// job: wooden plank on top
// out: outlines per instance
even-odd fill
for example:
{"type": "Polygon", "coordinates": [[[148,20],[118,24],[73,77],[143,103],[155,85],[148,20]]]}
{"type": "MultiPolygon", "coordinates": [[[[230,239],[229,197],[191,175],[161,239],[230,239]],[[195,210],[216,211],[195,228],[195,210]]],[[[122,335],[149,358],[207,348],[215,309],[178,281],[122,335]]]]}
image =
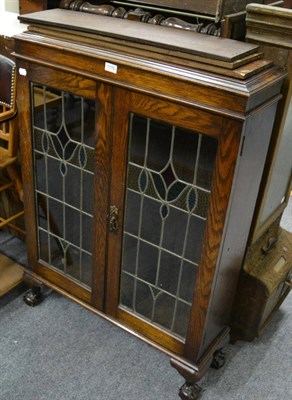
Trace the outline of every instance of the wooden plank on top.
{"type": "MultiPolygon", "coordinates": [[[[180,64],[185,60],[195,61],[201,63],[220,67],[233,70],[263,57],[263,52],[256,52],[245,57],[232,62],[228,62],[221,60],[207,58],[188,53],[184,53],[174,50],[159,48],[155,48],[150,45],[126,41],[121,39],[107,37],[100,35],[82,32],[76,32],[74,39],[74,43],[80,43],[87,45],[105,48],[105,49],[118,51],[129,54],[135,54],[138,56],[153,58],[163,61],[167,61],[167,57],[175,57],[180,60],[180,64]]],[[[62,39],[70,42],[72,36],[72,32],[65,29],[53,27],[29,25],[28,31],[50,37],[62,39]]]]}
{"type": "MultiPolygon", "coordinates": [[[[259,72],[272,66],[273,62],[263,59],[263,53],[255,53],[246,57],[240,61],[240,59],[232,63],[228,63],[218,60],[212,60],[187,53],[183,54],[182,53],[163,49],[153,51],[153,47],[145,45],[132,43],[126,47],[124,40],[105,38],[99,35],[86,34],[80,35],[76,33],[74,43],[83,44],[91,47],[93,46],[99,49],[111,50],[120,54],[132,55],[141,58],[145,57],[150,59],[182,66],[186,68],[192,68],[206,71],[242,80],[246,79],[259,72]]],[[[62,40],[66,49],[66,42],[69,43],[72,37],[72,31],[56,28],[43,27],[31,25],[29,28],[29,32],[40,34],[46,37],[62,40]]]]}
{"type": "Polygon", "coordinates": [[[30,23],[65,28],[65,29],[91,33],[140,43],[147,44],[157,47],[180,51],[183,53],[188,53],[212,59],[222,60],[228,62],[232,62],[254,53],[258,51],[259,46],[251,44],[203,34],[138,22],[108,17],[61,9],[53,9],[19,16],[20,21],[30,24],[30,23]]]}

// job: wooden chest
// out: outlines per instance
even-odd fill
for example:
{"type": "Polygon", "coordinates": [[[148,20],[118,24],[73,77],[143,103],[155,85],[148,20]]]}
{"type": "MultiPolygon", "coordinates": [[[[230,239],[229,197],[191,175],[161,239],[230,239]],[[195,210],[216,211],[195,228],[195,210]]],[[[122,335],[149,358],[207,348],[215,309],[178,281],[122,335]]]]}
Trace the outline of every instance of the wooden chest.
{"type": "Polygon", "coordinates": [[[279,227],[279,220],[272,225],[267,230],[264,235],[253,244],[249,249],[241,274],[235,298],[232,319],[232,340],[236,341],[237,339],[251,341],[262,333],[265,327],[273,315],[290,291],[292,284],[292,234],[279,227]]]}

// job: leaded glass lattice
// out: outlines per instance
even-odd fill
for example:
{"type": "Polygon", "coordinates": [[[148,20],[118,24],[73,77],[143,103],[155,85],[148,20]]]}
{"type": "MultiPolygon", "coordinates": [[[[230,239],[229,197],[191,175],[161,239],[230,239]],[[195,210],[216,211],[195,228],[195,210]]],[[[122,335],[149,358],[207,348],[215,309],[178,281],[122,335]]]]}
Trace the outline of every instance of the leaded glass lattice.
{"type": "Polygon", "coordinates": [[[198,133],[131,113],[130,124],[125,213],[123,241],[120,307],[149,321],[180,337],[185,338],[188,324],[201,248],[205,227],[213,174],[217,149],[217,140],[198,133]]]}
{"type": "Polygon", "coordinates": [[[33,147],[35,174],[35,192],[37,208],[38,242],[38,251],[39,261],[65,274],[82,285],[91,286],[92,264],[93,189],[94,150],[96,138],[95,131],[96,111],[95,102],[91,100],[66,92],[32,83],[31,88],[32,103],[33,147]]]}

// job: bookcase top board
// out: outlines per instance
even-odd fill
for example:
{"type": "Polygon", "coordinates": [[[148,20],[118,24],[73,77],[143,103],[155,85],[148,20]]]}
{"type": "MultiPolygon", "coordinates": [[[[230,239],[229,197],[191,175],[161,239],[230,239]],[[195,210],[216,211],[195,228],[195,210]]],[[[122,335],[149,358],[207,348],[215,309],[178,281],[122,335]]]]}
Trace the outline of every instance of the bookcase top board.
{"type": "Polygon", "coordinates": [[[122,40],[153,46],[153,48],[160,48],[177,51],[203,57],[207,59],[220,60],[230,63],[258,52],[259,47],[255,45],[223,38],[211,36],[194,32],[185,31],[178,29],[147,24],[139,22],[126,20],[62,9],[53,9],[19,16],[20,21],[27,24],[40,25],[71,30],[110,37],[114,39],[122,40]]]}

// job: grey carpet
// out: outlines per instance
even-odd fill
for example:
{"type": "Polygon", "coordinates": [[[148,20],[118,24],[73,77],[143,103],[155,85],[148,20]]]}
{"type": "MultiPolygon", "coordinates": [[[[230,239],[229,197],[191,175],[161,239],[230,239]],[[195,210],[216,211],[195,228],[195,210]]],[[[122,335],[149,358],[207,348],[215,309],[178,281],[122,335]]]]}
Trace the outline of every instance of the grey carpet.
{"type": "MultiPolygon", "coordinates": [[[[7,400],[138,400],[178,400],[177,391],[183,382],[177,372],[170,367],[168,357],[137,339],[108,323],[71,301],[53,292],[48,294],[42,304],[34,308],[27,307],[22,300],[23,286],[0,298],[0,400],[7,400]]],[[[226,348],[226,365],[220,370],[210,370],[200,384],[204,389],[202,400],[287,400],[292,398],[291,373],[292,369],[290,332],[292,332],[291,311],[292,297],[290,295],[278,311],[262,337],[251,343],[239,342],[226,348]]],[[[13,247],[12,256],[19,253],[23,243],[13,240],[0,231],[0,250],[9,255],[8,244],[13,247]]],[[[283,227],[290,230],[292,209],[290,201],[283,227]]]]}

